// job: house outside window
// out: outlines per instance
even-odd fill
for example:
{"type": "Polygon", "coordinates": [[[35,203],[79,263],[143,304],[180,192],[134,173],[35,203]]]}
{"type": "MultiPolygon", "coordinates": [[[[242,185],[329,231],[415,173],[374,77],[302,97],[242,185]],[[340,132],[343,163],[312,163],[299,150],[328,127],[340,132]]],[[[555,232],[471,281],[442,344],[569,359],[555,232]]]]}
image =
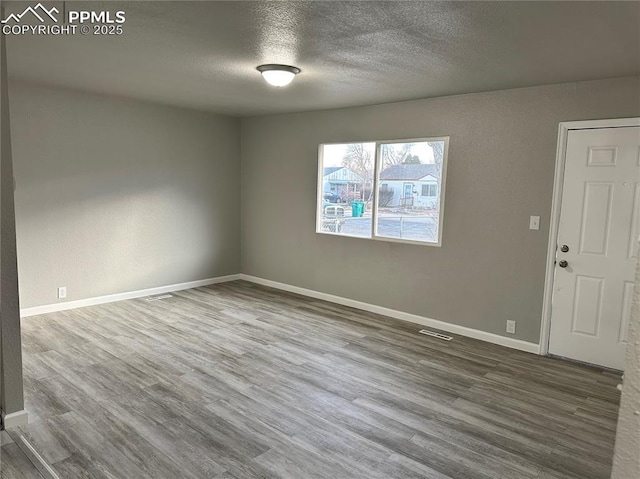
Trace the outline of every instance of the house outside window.
{"type": "Polygon", "coordinates": [[[321,144],[319,150],[318,197],[316,232],[326,234],[390,241],[441,246],[442,237],[443,210],[448,144],[448,137],[357,143],[321,144]]]}

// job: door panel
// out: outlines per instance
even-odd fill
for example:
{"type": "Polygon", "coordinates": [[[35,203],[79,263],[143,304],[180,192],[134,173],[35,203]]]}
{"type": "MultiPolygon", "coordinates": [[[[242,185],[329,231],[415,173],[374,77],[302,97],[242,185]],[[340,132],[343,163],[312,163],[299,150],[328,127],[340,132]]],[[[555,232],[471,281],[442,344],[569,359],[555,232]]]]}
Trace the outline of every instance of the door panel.
{"type": "Polygon", "coordinates": [[[636,262],[636,248],[640,225],[640,127],[573,130],[568,133],[565,169],[558,238],[557,262],[554,281],[549,353],[617,369],[623,369],[625,344],[636,262]],[[561,249],[563,244],[569,248],[565,253],[561,249]]]}
{"type": "Polygon", "coordinates": [[[575,300],[573,308],[572,328],[572,332],[584,334],[591,336],[598,337],[602,305],[602,295],[604,279],[582,276],[576,276],[575,300]]]}
{"type": "Polygon", "coordinates": [[[585,192],[583,204],[583,212],[582,225],[580,239],[580,252],[588,254],[606,255],[607,243],[608,243],[612,203],[613,183],[587,182],[585,185],[585,192]]]}

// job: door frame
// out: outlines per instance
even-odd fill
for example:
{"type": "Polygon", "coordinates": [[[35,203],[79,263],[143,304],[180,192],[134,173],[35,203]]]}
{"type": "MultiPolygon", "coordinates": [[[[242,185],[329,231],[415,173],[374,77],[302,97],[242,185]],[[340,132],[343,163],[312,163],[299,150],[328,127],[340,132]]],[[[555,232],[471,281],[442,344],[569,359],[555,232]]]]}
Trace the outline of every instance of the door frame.
{"type": "Polygon", "coordinates": [[[569,132],[573,130],[612,128],[640,127],[640,117],[630,118],[594,120],[559,122],[552,203],[550,219],[550,229],[547,256],[540,338],[540,355],[548,355],[551,325],[552,304],[555,270],[556,250],[558,237],[566,158],[567,141],[569,132]]]}

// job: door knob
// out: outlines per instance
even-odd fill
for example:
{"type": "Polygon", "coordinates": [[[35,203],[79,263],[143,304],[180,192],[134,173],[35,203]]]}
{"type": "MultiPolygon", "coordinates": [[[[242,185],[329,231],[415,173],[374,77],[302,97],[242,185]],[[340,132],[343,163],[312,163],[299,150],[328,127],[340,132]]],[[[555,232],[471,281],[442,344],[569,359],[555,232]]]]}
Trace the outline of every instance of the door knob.
{"type": "Polygon", "coordinates": [[[568,266],[568,262],[566,260],[563,260],[559,261],[558,265],[562,268],[566,268],[568,266]]]}
{"type": "Polygon", "coordinates": [[[568,244],[567,246],[566,244],[561,247],[561,251],[565,253],[569,251],[569,249],[568,244]]]}

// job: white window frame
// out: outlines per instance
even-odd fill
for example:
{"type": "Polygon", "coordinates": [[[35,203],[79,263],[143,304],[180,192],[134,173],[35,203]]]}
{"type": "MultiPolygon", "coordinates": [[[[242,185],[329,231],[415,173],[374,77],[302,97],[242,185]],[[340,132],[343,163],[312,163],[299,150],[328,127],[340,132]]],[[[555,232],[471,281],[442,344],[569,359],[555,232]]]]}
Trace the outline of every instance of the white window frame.
{"type": "Polygon", "coordinates": [[[445,196],[448,160],[449,136],[442,136],[438,137],[414,138],[391,140],[364,140],[321,143],[318,148],[318,168],[316,210],[316,233],[320,234],[379,241],[441,247],[445,206],[445,196]],[[440,182],[436,197],[439,203],[438,233],[436,242],[430,242],[398,238],[392,238],[378,235],[377,231],[378,207],[378,194],[380,182],[381,162],[381,145],[407,143],[440,142],[444,143],[442,168],[440,182]],[[356,143],[374,143],[374,172],[372,188],[373,192],[372,199],[372,220],[371,237],[366,237],[346,234],[339,232],[322,231],[323,201],[323,191],[324,145],[334,145],[353,144],[356,143]]]}

